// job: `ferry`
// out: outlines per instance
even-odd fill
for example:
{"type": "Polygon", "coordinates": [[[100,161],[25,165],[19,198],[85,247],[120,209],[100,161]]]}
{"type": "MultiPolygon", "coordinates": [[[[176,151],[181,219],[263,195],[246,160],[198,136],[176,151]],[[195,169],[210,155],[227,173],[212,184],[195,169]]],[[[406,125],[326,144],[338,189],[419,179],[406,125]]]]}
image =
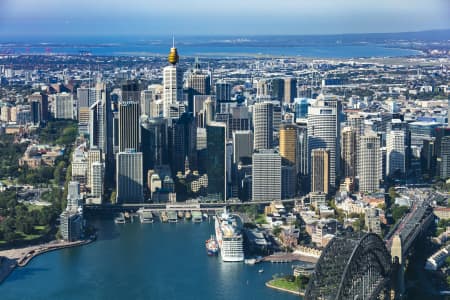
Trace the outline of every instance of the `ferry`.
{"type": "Polygon", "coordinates": [[[186,211],[185,215],[185,219],[187,220],[191,220],[192,218],[191,212],[187,211],[186,211]]]}
{"type": "Polygon", "coordinates": [[[126,222],[125,218],[123,213],[120,213],[119,216],[114,219],[114,222],[117,224],[125,224],[126,222]]]}
{"type": "Polygon", "coordinates": [[[193,222],[198,223],[202,222],[203,221],[201,212],[199,211],[192,211],[192,218],[193,222]]]}
{"type": "Polygon", "coordinates": [[[178,222],[177,213],[174,211],[168,211],[167,214],[168,215],[168,219],[169,223],[176,223],[178,222]]]}
{"type": "Polygon", "coordinates": [[[178,211],[177,216],[178,214],[178,218],[183,219],[184,217],[184,212],[182,211],[178,211]]]}
{"type": "Polygon", "coordinates": [[[139,216],[141,224],[142,223],[152,223],[154,222],[153,215],[150,209],[140,208],[137,212],[139,216]]]}
{"type": "Polygon", "coordinates": [[[214,256],[218,254],[219,250],[219,246],[214,236],[211,236],[210,239],[206,240],[205,245],[207,252],[208,256],[214,256]]]}
{"type": "Polygon", "coordinates": [[[244,261],[243,236],[240,229],[237,224],[235,217],[230,214],[228,214],[225,207],[223,212],[220,214],[219,212],[215,217],[215,229],[217,240],[219,245],[221,258],[225,262],[240,262],[244,261]]]}

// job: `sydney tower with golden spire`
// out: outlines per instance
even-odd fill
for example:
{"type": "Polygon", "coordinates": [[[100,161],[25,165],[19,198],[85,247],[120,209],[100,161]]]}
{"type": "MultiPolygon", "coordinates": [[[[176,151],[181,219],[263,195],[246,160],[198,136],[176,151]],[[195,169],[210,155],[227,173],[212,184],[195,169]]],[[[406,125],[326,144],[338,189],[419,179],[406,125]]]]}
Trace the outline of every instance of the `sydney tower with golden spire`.
{"type": "Polygon", "coordinates": [[[163,68],[163,117],[168,118],[178,118],[183,110],[183,73],[180,67],[176,66],[179,60],[179,58],[177,50],[174,40],[168,56],[168,62],[171,64],[163,68]]]}

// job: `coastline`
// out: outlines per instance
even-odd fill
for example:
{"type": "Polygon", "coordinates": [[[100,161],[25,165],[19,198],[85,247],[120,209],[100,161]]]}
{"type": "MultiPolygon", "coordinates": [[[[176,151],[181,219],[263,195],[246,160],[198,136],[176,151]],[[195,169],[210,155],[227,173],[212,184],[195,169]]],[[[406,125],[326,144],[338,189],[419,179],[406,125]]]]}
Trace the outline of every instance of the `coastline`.
{"type": "Polygon", "coordinates": [[[272,280],[269,281],[265,283],[266,287],[267,287],[284,292],[286,292],[299,296],[305,296],[304,291],[295,291],[279,287],[275,286],[271,284],[272,280]]]}
{"type": "Polygon", "coordinates": [[[35,257],[48,252],[74,247],[85,245],[89,244],[95,240],[95,238],[90,238],[90,239],[72,242],[53,241],[46,244],[39,245],[26,247],[17,249],[13,249],[0,251],[0,258],[2,258],[0,266],[0,284],[9,276],[16,267],[24,267],[35,257]]]}

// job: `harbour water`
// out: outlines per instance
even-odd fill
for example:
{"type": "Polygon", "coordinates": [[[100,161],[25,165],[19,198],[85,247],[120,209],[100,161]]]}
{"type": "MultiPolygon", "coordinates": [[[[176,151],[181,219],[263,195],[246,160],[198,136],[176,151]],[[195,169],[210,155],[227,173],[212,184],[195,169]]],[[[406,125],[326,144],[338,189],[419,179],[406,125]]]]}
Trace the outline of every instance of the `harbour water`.
{"type": "Polygon", "coordinates": [[[195,299],[275,299],[280,300],[298,299],[297,296],[269,289],[264,284],[275,274],[291,274],[291,264],[279,264],[263,263],[251,266],[240,263],[224,263],[217,257],[207,257],[205,247],[205,241],[213,232],[213,222],[193,223],[191,222],[140,224],[136,218],[134,223],[114,224],[113,219],[95,220],[91,222],[98,228],[98,240],[88,245],[49,253],[36,257],[24,268],[17,268],[0,287],[1,300],[36,299],[195,299]],[[259,273],[260,268],[265,272],[259,273]]]}
{"type": "MultiPolygon", "coordinates": [[[[396,57],[416,55],[421,55],[420,51],[402,48],[396,48],[386,44],[379,40],[368,43],[364,37],[354,40],[348,37],[342,41],[340,36],[330,36],[326,37],[320,36],[303,37],[293,36],[254,36],[247,38],[228,37],[230,38],[216,37],[177,37],[177,46],[182,56],[219,57],[248,57],[271,56],[280,57],[284,56],[295,57],[336,58],[383,57],[396,57]]],[[[17,38],[0,37],[0,54],[64,54],[77,55],[82,52],[100,56],[166,56],[167,50],[172,44],[172,40],[168,41],[166,38],[156,37],[139,38],[135,37],[113,37],[91,38],[87,37],[71,38],[66,37],[62,38],[27,37],[17,38]]]]}

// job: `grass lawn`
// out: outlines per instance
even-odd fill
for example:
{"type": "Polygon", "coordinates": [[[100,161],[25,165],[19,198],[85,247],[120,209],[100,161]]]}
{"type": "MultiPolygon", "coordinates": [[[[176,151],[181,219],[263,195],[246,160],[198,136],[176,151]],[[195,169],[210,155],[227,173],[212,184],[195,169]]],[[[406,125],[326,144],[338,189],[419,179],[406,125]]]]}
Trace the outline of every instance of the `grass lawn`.
{"type": "Polygon", "coordinates": [[[299,284],[297,280],[293,282],[288,281],[286,278],[277,278],[270,281],[269,280],[269,284],[273,285],[273,286],[289,290],[298,292],[299,290],[299,284]]]}
{"type": "Polygon", "coordinates": [[[28,204],[27,207],[29,211],[31,211],[38,210],[38,211],[42,210],[44,206],[42,205],[38,205],[28,204]]]}

